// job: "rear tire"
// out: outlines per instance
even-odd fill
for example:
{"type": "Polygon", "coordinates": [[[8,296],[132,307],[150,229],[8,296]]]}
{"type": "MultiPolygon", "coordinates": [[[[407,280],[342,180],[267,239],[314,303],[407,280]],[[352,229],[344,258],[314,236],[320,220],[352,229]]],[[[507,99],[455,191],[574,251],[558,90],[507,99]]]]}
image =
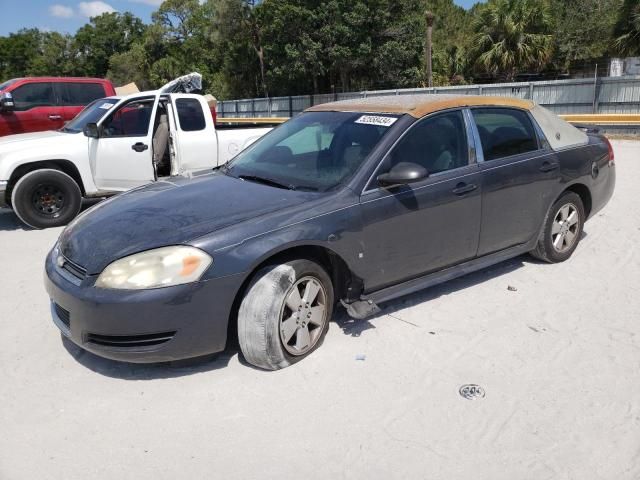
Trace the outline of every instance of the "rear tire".
{"type": "Polygon", "coordinates": [[[581,237],[585,219],[584,207],[581,199],[575,192],[565,192],[553,205],[547,214],[536,248],[529,253],[536,258],[551,263],[558,263],[567,260],[576,249],[581,237]]]}
{"type": "Polygon", "coordinates": [[[269,370],[281,369],[296,363],[310,354],[319,347],[327,331],[334,304],[334,296],[332,282],[326,271],[316,263],[308,260],[298,259],[278,265],[269,266],[257,272],[247,289],[238,311],[238,338],[241,350],[247,362],[255,366],[269,370]]]}
{"type": "Polygon", "coordinates": [[[77,216],[81,209],[82,195],[79,187],[73,178],[63,172],[53,169],[43,169],[30,172],[21,177],[13,188],[11,199],[12,208],[21,221],[32,228],[39,229],[63,226],[77,216]]]}

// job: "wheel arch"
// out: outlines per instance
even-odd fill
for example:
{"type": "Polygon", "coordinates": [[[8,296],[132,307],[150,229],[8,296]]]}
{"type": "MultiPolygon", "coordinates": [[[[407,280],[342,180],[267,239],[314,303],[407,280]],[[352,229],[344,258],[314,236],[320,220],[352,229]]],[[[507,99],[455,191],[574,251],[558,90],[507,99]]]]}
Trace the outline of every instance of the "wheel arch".
{"type": "Polygon", "coordinates": [[[585,214],[585,218],[588,219],[592,210],[592,197],[590,189],[584,184],[580,183],[574,183],[561,192],[558,198],[567,192],[571,192],[575,193],[579,196],[582,201],[584,208],[585,214]]]}
{"type": "Polygon", "coordinates": [[[52,159],[27,163],[20,165],[14,169],[10,176],[7,191],[7,198],[11,199],[11,192],[16,183],[26,174],[36,170],[47,169],[53,169],[61,171],[71,177],[76,182],[80,189],[83,197],[86,193],[84,184],[80,172],[74,163],[68,160],[62,159],[52,159]]]}
{"type": "Polygon", "coordinates": [[[360,296],[362,282],[355,276],[345,260],[335,251],[323,245],[310,243],[291,245],[281,249],[272,251],[264,255],[251,267],[242,284],[236,293],[233,302],[227,330],[227,341],[235,342],[237,337],[237,316],[240,305],[248,286],[258,271],[269,265],[279,264],[294,259],[306,259],[316,262],[326,270],[332,280],[334,292],[334,298],[338,300],[353,296],[360,296]]]}

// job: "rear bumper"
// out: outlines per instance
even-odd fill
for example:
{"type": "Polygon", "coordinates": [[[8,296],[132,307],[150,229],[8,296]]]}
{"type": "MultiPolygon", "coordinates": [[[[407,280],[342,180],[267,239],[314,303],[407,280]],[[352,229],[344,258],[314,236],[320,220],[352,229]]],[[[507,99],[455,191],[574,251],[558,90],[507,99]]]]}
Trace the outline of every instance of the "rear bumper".
{"type": "Polygon", "coordinates": [[[616,179],[616,169],[615,165],[608,165],[600,169],[600,173],[591,186],[592,204],[592,208],[589,217],[590,219],[594,216],[601,210],[602,210],[612,197],[615,189],[616,179]]]}
{"type": "Polygon", "coordinates": [[[226,344],[228,321],[235,295],[242,283],[242,275],[236,275],[185,285],[140,291],[99,289],[94,287],[96,277],[89,277],[78,284],[69,280],[68,275],[53,263],[51,252],[45,263],[45,286],[51,300],[51,311],[54,322],[64,335],[80,347],[100,356],[116,360],[138,363],[151,363],[177,360],[206,355],[224,350],[226,344]]]}
{"type": "Polygon", "coordinates": [[[8,185],[8,181],[0,181],[0,207],[4,207],[8,205],[7,199],[6,198],[6,194],[8,185]]]}

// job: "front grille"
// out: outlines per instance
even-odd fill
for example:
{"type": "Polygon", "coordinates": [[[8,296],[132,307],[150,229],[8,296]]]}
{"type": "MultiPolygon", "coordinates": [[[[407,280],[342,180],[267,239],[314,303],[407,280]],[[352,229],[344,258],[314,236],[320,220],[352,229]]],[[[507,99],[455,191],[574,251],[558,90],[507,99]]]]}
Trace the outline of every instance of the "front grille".
{"type": "Polygon", "coordinates": [[[76,278],[83,281],[87,273],[86,269],[80,266],[75,263],[64,257],[64,262],[62,266],[62,269],[69,273],[76,278]]]}
{"type": "Polygon", "coordinates": [[[70,327],[70,312],[65,309],[56,303],[54,303],[54,310],[57,317],[67,328],[68,330],[70,327]]]}
{"type": "Polygon", "coordinates": [[[108,347],[127,348],[135,348],[155,346],[168,342],[175,336],[176,332],[166,332],[150,334],[125,336],[121,335],[102,335],[90,333],[87,336],[87,342],[96,345],[108,347]]]}

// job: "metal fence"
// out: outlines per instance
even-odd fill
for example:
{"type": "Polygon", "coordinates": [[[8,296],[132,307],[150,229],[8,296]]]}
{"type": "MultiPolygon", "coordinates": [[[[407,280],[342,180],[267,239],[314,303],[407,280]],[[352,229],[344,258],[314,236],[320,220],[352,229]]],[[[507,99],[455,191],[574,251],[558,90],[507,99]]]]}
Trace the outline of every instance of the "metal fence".
{"type": "Polygon", "coordinates": [[[223,117],[249,118],[256,117],[290,117],[314,105],[340,100],[419,93],[509,96],[532,100],[559,114],[569,114],[640,113],[640,76],[635,77],[606,77],[595,79],[576,79],[551,81],[456,86],[446,87],[386,90],[344,93],[233,100],[218,102],[218,116],[223,117]]]}

